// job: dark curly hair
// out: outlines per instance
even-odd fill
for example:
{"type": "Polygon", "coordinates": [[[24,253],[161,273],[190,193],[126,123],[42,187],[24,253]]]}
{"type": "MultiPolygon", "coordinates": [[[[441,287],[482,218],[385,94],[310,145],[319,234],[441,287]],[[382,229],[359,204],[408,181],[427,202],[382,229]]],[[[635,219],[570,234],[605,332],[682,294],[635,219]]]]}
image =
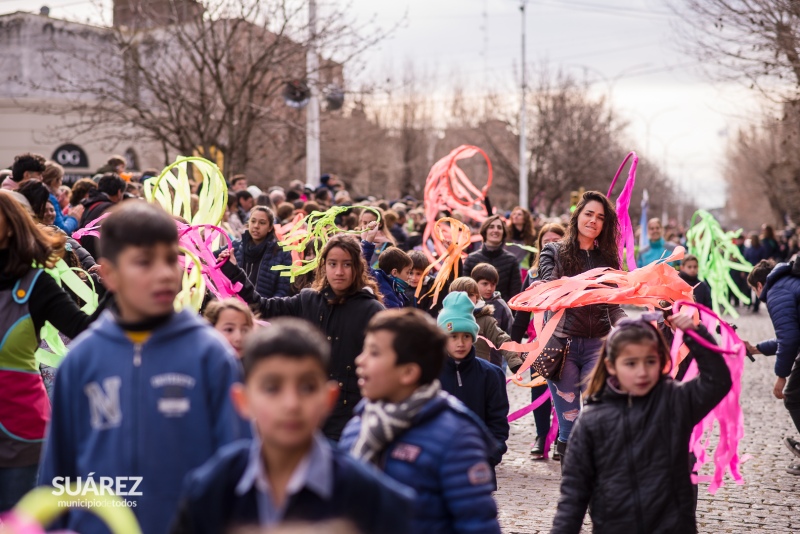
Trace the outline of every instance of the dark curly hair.
{"type": "Polygon", "coordinates": [[[616,269],[620,269],[618,248],[619,228],[618,219],[615,208],[606,196],[596,191],[587,191],[583,196],[572,214],[565,238],[561,242],[559,257],[563,270],[563,274],[567,276],[574,276],[584,271],[584,256],[581,252],[579,240],[578,218],[589,202],[596,201],[603,205],[604,211],[604,218],[602,230],[596,240],[596,247],[600,252],[603,259],[608,265],[616,269]]]}
{"type": "Polygon", "coordinates": [[[321,252],[312,289],[322,291],[329,285],[326,274],[326,259],[332,249],[338,248],[348,253],[353,263],[354,281],[346,295],[336,301],[342,301],[348,296],[366,287],[372,290],[381,302],[384,302],[376,283],[370,275],[367,264],[362,255],[361,245],[357,239],[351,235],[345,234],[339,234],[332,237],[325,245],[321,252]]]}

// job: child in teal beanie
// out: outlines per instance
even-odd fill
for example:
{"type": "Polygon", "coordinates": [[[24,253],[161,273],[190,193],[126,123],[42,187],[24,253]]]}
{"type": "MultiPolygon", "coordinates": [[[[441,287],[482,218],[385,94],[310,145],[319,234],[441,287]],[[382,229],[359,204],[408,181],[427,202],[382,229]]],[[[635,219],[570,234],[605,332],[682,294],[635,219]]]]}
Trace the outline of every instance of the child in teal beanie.
{"type": "Polygon", "coordinates": [[[455,291],[449,294],[443,301],[443,308],[437,319],[438,326],[448,335],[447,350],[449,356],[439,377],[443,389],[460,400],[481,419],[498,442],[498,449],[490,459],[490,463],[493,467],[500,463],[507,448],[506,444],[509,434],[509,424],[507,419],[509,407],[504,373],[501,368],[476,356],[474,344],[477,339],[479,328],[473,313],[475,306],[467,293],[455,291]]]}

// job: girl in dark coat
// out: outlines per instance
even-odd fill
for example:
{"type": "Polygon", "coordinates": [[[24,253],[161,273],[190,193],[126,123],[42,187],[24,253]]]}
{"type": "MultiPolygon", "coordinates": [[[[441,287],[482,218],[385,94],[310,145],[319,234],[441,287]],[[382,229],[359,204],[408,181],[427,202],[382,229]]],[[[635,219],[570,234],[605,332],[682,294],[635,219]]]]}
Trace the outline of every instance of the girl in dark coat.
{"type": "MultiPolygon", "coordinates": [[[[697,533],[694,506],[694,495],[690,474],[689,440],[693,429],[728,393],[732,384],[730,373],[721,355],[704,347],[687,336],[686,343],[698,365],[699,376],[682,384],[669,377],[670,357],[666,342],[654,325],[642,319],[621,321],[606,340],[587,390],[587,404],[573,429],[564,463],[559,503],[551,532],[560,534],[579,533],[588,506],[595,533],[697,533]]],[[[683,330],[694,330],[711,343],[713,339],[703,326],[695,326],[691,317],[676,314],[669,319],[673,327],[683,330]]]]}
{"type": "MultiPolygon", "coordinates": [[[[313,286],[292,297],[274,298],[263,298],[253,291],[253,287],[243,272],[226,262],[222,271],[234,282],[242,282],[243,287],[239,294],[247,301],[257,306],[261,317],[265,319],[280,316],[293,316],[303,318],[316,325],[324,332],[331,344],[330,379],[338,383],[340,392],[337,404],[323,428],[324,434],[330,439],[337,441],[354,408],[361,398],[356,373],[355,358],[361,353],[367,324],[374,315],[384,309],[376,283],[369,276],[359,241],[352,236],[339,234],[330,239],[322,250],[313,286]]],[[[229,255],[226,250],[220,257],[229,255]]]]}
{"type": "Polygon", "coordinates": [[[271,270],[276,265],[290,266],[292,262],[291,253],[283,250],[277,243],[274,225],[275,216],[269,208],[262,206],[255,206],[250,213],[247,230],[243,233],[241,239],[233,243],[233,253],[239,266],[242,268],[260,296],[267,298],[289,296],[291,292],[289,277],[280,276],[280,271],[271,270]]]}

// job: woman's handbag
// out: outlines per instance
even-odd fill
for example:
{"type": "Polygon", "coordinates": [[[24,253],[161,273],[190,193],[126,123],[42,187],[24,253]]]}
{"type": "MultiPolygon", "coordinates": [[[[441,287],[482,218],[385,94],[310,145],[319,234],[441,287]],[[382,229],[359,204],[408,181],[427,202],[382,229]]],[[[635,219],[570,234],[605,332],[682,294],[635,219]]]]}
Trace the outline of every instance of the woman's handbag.
{"type": "Polygon", "coordinates": [[[553,381],[560,378],[570,346],[571,338],[560,338],[554,335],[550,337],[542,351],[532,364],[532,369],[545,379],[553,381]]]}

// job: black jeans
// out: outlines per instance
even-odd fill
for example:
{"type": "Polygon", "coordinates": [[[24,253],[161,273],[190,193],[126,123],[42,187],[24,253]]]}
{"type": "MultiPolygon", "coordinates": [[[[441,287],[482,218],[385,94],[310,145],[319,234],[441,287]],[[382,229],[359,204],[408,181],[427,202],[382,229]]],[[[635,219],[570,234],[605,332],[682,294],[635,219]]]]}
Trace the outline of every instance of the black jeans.
{"type": "Polygon", "coordinates": [[[791,416],[798,433],[800,433],[800,355],[794,363],[790,374],[787,379],[786,385],[784,391],[784,404],[791,416]]]}
{"type": "MultiPolygon", "coordinates": [[[[533,411],[534,418],[537,437],[545,437],[549,433],[551,426],[552,399],[549,399],[533,411]]],[[[532,402],[537,400],[539,396],[545,393],[548,389],[547,385],[543,383],[543,385],[531,388],[531,392],[532,402]]]]}

